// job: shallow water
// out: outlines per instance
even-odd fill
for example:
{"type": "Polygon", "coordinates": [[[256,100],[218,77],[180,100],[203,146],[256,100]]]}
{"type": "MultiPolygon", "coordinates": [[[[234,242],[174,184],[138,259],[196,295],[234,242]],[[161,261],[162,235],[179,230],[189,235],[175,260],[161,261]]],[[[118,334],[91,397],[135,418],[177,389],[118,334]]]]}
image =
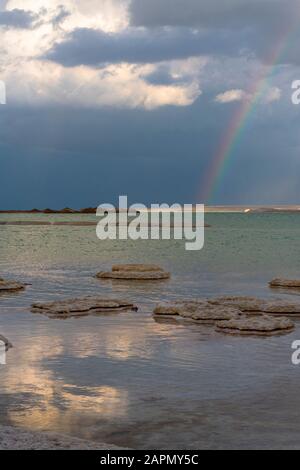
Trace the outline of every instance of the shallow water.
{"type": "MultiPolygon", "coordinates": [[[[283,297],[286,293],[270,291],[266,283],[276,276],[299,277],[300,267],[299,247],[300,231],[300,214],[208,214],[205,221],[213,226],[206,230],[205,248],[200,252],[185,252],[183,242],[101,242],[96,238],[94,227],[62,226],[0,226],[0,272],[3,277],[15,278],[31,284],[23,294],[0,297],[0,330],[15,346],[7,355],[7,366],[0,366],[0,423],[20,426],[33,430],[50,430],[133,448],[300,448],[300,394],[300,368],[291,364],[291,343],[300,337],[300,323],[291,335],[271,338],[237,338],[215,333],[213,328],[175,321],[154,321],[151,313],[156,302],[176,298],[198,297],[232,293],[283,297]],[[86,294],[117,295],[131,299],[140,306],[140,311],[65,320],[54,320],[28,311],[32,301],[50,300],[86,294]],[[172,280],[165,282],[135,283],[96,280],[92,275],[118,262],[143,262],[158,263],[173,272],[172,280]]],[[[0,215],[0,220],[42,220],[93,221],[93,216],[0,215]]]]}

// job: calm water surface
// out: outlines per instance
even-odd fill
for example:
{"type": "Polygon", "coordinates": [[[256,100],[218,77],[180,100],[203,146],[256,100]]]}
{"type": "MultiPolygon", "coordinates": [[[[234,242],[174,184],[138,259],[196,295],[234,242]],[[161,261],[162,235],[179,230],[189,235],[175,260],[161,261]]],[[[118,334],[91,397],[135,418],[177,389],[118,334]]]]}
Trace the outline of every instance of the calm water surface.
{"type": "MultiPolygon", "coordinates": [[[[283,292],[269,292],[267,282],[274,276],[300,277],[300,215],[286,214],[208,214],[205,220],[213,226],[206,230],[205,248],[200,252],[185,252],[183,242],[100,242],[96,237],[94,227],[52,226],[0,226],[0,275],[31,283],[25,293],[0,297],[0,332],[10,339],[14,346],[7,356],[8,364],[0,367],[0,423],[18,426],[33,430],[49,430],[134,448],[177,448],[181,449],[212,448],[300,448],[300,367],[291,366],[291,342],[300,338],[300,322],[293,334],[272,338],[237,338],[215,333],[212,328],[176,321],[155,321],[151,315],[156,301],[227,294],[287,297],[283,292]],[[140,311],[65,320],[54,320],[29,312],[32,301],[45,301],[87,294],[125,296],[139,305],[140,311]],[[171,281],[159,283],[135,283],[95,280],[92,275],[118,262],[158,263],[173,273],[171,281]]],[[[93,216],[0,215],[0,220],[93,220],[93,216]]]]}

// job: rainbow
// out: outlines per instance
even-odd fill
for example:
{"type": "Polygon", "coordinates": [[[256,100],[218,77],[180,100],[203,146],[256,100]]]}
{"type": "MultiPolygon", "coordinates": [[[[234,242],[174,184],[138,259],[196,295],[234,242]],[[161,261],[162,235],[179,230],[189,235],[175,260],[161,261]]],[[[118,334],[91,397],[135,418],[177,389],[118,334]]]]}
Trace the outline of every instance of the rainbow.
{"type": "Polygon", "coordinates": [[[224,177],[234,151],[241,140],[250,118],[254,112],[259,101],[269,86],[269,82],[273,75],[278,64],[279,60],[289,44],[291,35],[290,27],[284,32],[267,58],[263,71],[251,85],[245,93],[245,97],[231,119],[229,125],[220,142],[216,152],[212,159],[207,175],[201,189],[200,200],[206,203],[212,202],[214,196],[224,177]]]}

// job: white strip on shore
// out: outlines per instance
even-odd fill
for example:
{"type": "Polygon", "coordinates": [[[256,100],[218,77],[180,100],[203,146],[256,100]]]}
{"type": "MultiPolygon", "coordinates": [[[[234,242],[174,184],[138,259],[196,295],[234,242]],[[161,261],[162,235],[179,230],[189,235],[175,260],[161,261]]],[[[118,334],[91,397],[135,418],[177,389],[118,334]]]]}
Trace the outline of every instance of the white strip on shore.
{"type": "Polygon", "coordinates": [[[112,445],[79,439],[69,436],[51,433],[37,432],[33,432],[21,429],[5,426],[0,426],[0,450],[117,450],[122,448],[112,445]]]}

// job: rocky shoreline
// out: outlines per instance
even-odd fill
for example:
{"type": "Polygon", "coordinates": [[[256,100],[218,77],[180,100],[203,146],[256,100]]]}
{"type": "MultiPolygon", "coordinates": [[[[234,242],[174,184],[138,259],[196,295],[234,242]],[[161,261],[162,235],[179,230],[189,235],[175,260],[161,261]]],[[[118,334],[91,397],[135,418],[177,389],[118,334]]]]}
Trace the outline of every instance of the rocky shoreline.
{"type": "Polygon", "coordinates": [[[107,444],[77,438],[70,436],[55,433],[37,432],[30,431],[9,426],[0,426],[0,450],[121,450],[122,448],[107,444]]]}

